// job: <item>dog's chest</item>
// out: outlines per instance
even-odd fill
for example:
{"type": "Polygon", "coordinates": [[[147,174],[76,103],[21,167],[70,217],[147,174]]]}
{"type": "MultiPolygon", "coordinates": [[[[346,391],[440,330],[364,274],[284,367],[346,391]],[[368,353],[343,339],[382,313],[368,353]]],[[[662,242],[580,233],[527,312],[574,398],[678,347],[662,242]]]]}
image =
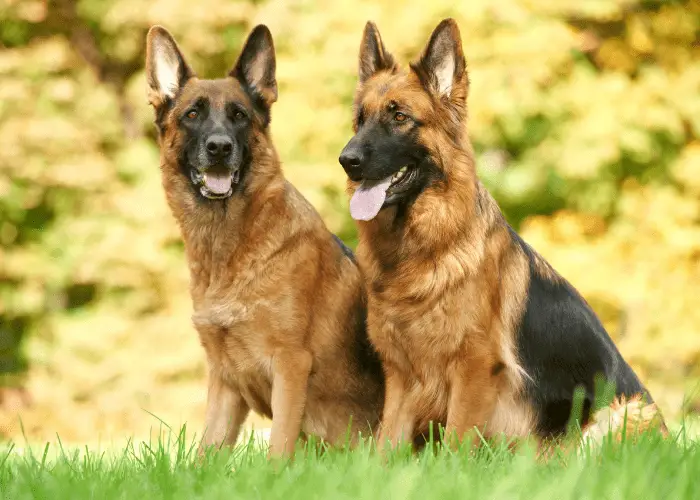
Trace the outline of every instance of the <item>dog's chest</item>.
{"type": "Polygon", "coordinates": [[[264,415],[270,415],[270,406],[272,382],[272,358],[275,344],[269,326],[270,312],[263,301],[252,302],[247,304],[236,299],[219,302],[209,301],[206,307],[196,308],[192,318],[206,352],[211,369],[220,371],[223,378],[239,388],[248,405],[255,411],[264,415]]]}
{"type": "Polygon", "coordinates": [[[478,310],[468,302],[461,303],[452,296],[446,296],[429,305],[423,304],[417,305],[407,301],[392,302],[378,297],[371,297],[368,311],[369,333],[372,341],[385,358],[395,357],[414,367],[422,365],[446,362],[462,350],[466,337],[478,330],[480,323],[478,310]]]}

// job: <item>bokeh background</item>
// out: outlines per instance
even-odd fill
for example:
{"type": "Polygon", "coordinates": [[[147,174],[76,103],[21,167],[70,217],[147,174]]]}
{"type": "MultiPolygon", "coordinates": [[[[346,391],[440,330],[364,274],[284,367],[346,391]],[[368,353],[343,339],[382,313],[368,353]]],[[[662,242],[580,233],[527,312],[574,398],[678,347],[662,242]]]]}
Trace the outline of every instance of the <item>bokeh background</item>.
{"type": "Polygon", "coordinates": [[[500,203],[510,222],[583,293],[602,318],[621,350],[653,392],[667,416],[676,421],[700,410],[700,123],[700,1],[641,0],[493,0],[397,2],[393,0],[197,0],[0,0],[0,438],[61,439],[65,442],[92,442],[144,436],[162,421],[199,430],[203,421],[206,373],[203,353],[189,319],[191,309],[183,247],[161,189],[152,112],[146,100],[143,66],[146,30],[156,22],[171,30],[200,77],[221,76],[233,65],[246,33],[259,21],[270,26],[277,47],[279,100],[273,109],[272,133],[287,176],[319,209],[330,228],[354,247],[356,234],[348,213],[343,174],[336,157],[351,134],[351,108],[360,35],[367,19],[376,20],[388,49],[404,62],[418,54],[435,25],[446,16],[455,17],[460,25],[472,85],[469,100],[471,134],[477,152],[479,174],[500,203]]]}

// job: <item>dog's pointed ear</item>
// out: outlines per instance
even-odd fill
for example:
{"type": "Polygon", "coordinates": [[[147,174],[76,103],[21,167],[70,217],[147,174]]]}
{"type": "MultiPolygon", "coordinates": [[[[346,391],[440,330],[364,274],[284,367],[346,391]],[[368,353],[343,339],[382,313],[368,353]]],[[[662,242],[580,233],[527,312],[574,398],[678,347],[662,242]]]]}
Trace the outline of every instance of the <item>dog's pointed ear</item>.
{"type": "Polygon", "coordinates": [[[461,38],[458,26],[454,19],[449,18],[442,21],[434,30],[419,60],[411,64],[411,68],[418,76],[426,89],[441,97],[446,96],[452,101],[465,100],[468,83],[466,71],[466,63],[462,48],[461,38]]]}
{"type": "Polygon", "coordinates": [[[276,77],[276,58],[273,40],[270,30],[262,24],[255,27],[248,37],[236,64],[229,74],[235,78],[255,97],[261,99],[268,109],[277,99],[278,95],[276,77]]]}
{"type": "Polygon", "coordinates": [[[151,27],[147,35],[146,67],[147,87],[149,101],[154,107],[158,107],[169,99],[173,99],[179,92],[185,82],[195,75],[185,60],[173,37],[165,28],[156,25],[151,27]]]}
{"type": "Polygon", "coordinates": [[[377,72],[384,70],[394,71],[396,67],[394,59],[392,55],[386,51],[377,27],[373,22],[368,21],[365,26],[359,54],[359,81],[363,83],[377,72]]]}

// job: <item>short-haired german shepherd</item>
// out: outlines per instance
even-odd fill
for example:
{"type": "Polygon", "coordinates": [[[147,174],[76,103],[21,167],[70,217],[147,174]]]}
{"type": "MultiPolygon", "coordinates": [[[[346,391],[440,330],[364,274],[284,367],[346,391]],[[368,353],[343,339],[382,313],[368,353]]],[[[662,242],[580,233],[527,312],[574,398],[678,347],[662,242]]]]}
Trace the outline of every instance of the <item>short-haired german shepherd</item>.
{"type": "Polygon", "coordinates": [[[409,442],[426,432],[431,421],[445,426],[446,432],[461,440],[475,427],[487,435],[551,437],[564,435],[571,414],[576,387],[584,388],[582,427],[590,423],[598,374],[615,384],[615,411],[640,409],[639,401],[621,405],[619,400],[644,397],[643,425],[656,413],[651,397],[617,349],[592,309],[573,287],[515,233],[504,218],[497,204],[476,177],[473,150],[466,130],[468,79],[458,26],[449,18],[438,24],[419,59],[402,71],[384,46],[376,26],[369,21],[365,28],[359,56],[359,80],[354,103],[354,135],[338,158],[348,176],[351,214],[358,222],[360,240],[357,253],[368,291],[368,326],[370,339],[378,350],[385,371],[386,397],[379,440],[395,446],[402,437],[409,442]]]}
{"type": "Polygon", "coordinates": [[[162,180],[169,205],[179,225],[183,237],[190,271],[193,320],[206,354],[209,370],[208,398],[203,446],[233,444],[250,409],[272,420],[270,455],[290,454],[300,433],[315,435],[333,444],[366,432],[378,425],[383,399],[383,375],[379,361],[366,336],[366,297],[361,276],[353,255],[325,226],[319,214],[284,177],[269,132],[270,110],[277,97],[275,50],[269,29],[261,24],[251,32],[235,66],[223,79],[197,79],[169,32],[156,25],[148,32],[146,69],[149,101],[154,107],[161,151],[162,180]]]}

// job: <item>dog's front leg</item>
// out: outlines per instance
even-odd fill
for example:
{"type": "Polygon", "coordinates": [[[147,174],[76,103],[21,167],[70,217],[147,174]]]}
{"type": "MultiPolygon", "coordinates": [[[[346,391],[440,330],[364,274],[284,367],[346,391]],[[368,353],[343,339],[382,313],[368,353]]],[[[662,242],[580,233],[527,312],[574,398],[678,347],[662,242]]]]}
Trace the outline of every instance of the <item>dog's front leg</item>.
{"type": "Polygon", "coordinates": [[[468,433],[475,432],[471,437],[471,446],[477,446],[482,440],[475,430],[483,431],[488,419],[493,412],[497,400],[498,388],[498,376],[494,374],[493,365],[486,356],[476,356],[472,355],[455,362],[448,374],[451,384],[445,438],[449,446],[455,447],[466,438],[468,433]]]}
{"type": "Polygon", "coordinates": [[[207,400],[206,420],[204,434],[200,446],[200,452],[213,445],[217,447],[228,446],[235,444],[241,427],[249,412],[249,408],[238,389],[232,386],[222,379],[214,370],[210,370],[207,400]]]}
{"type": "Polygon", "coordinates": [[[412,442],[415,424],[415,418],[412,407],[406,396],[405,379],[401,373],[385,363],[385,402],[378,440],[379,451],[385,454],[387,443],[391,449],[395,449],[402,440],[412,442]]]}
{"type": "Polygon", "coordinates": [[[311,354],[304,350],[278,349],[273,356],[273,378],[271,404],[273,417],[273,421],[270,439],[270,457],[289,456],[293,453],[296,441],[299,436],[306,403],[309,376],[313,362],[311,354]]]}

